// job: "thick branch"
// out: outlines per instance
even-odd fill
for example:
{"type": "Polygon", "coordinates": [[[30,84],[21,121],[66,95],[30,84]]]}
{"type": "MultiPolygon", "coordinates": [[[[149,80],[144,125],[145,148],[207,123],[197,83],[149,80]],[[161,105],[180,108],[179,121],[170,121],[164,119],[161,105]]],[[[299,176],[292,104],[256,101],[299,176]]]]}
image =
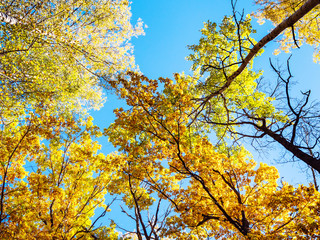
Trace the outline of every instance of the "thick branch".
{"type": "Polygon", "coordinates": [[[317,159],[304,152],[297,146],[296,146],[288,141],[283,137],[281,135],[277,134],[269,129],[265,126],[259,127],[259,129],[264,132],[271,137],[276,141],[279,143],[289,151],[296,157],[300,159],[310,166],[314,169],[318,171],[320,174],[320,163],[319,159],[317,159]]]}
{"type": "Polygon", "coordinates": [[[290,16],[284,20],[278,25],[268,34],[261,39],[257,44],[255,44],[243,61],[239,68],[231,75],[226,79],[226,83],[218,90],[212,93],[204,99],[203,105],[204,104],[214,97],[221,94],[223,92],[228,88],[237,76],[239,76],[249,63],[254,56],[268,43],[277,37],[281,32],[290,27],[291,27],[319,4],[320,4],[320,0],[309,0],[295,12],[290,16]]]}

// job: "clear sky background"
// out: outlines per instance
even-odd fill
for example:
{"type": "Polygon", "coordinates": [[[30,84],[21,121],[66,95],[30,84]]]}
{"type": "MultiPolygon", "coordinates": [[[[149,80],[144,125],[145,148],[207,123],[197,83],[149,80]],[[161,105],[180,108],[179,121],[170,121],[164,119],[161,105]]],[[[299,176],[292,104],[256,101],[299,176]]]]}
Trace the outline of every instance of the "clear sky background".
{"type": "MultiPolygon", "coordinates": [[[[173,73],[182,72],[189,73],[191,62],[186,61],[185,57],[192,53],[188,50],[187,45],[197,44],[201,36],[200,31],[204,22],[208,21],[221,22],[223,15],[231,15],[231,2],[226,0],[132,0],[132,23],[136,22],[139,17],[149,27],[145,29],[146,35],[133,40],[135,59],[140,68],[141,72],[149,78],[168,77],[172,78],[173,73]]],[[[293,50],[293,55],[291,59],[292,72],[297,83],[294,87],[295,92],[304,91],[312,89],[312,100],[320,99],[320,65],[313,63],[312,56],[313,48],[306,46],[302,46],[301,49],[293,50]]],[[[275,164],[281,157],[283,152],[281,147],[272,148],[265,149],[265,154],[260,154],[254,151],[253,154],[256,161],[262,161],[274,165],[279,169],[281,177],[292,184],[307,182],[306,174],[301,169],[306,165],[297,163],[275,164]]],[[[269,57],[275,62],[285,65],[289,54],[282,54],[275,56],[271,53],[279,46],[275,41],[267,45],[262,56],[254,60],[254,70],[262,70],[265,72],[264,77],[271,81],[276,81],[276,75],[271,70],[269,63],[269,57]]],[[[107,92],[107,101],[102,110],[92,113],[96,124],[102,128],[106,128],[114,119],[113,109],[125,105],[111,94],[107,92]]],[[[254,39],[259,40],[270,31],[273,27],[269,22],[261,26],[257,24],[256,20],[253,20],[253,25],[257,32],[254,39]]],[[[240,12],[243,8],[246,15],[255,11],[256,7],[251,0],[238,0],[237,8],[240,12]]],[[[107,154],[115,150],[105,137],[101,141],[103,153],[107,154]]],[[[248,150],[253,149],[247,144],[248,150]]]]}
{"type": "MultiPolygon", "coordinates": [[[[189,73],[191,62],[184,60],[191,52],[187,47],[188,45],[197,44],[201,36],[200,30],[203,26],[203,23],[209,20],[219,23],[225,15],[231,15],[231,2],[226,0],[132,0],[132,23],[136,22],[140,17],[147,26],[145,29],[145,35],[133,40],[135,59],[140,68],[141,72],[150,78],[167,77],[172,78],[173,73],[182,72],[189,73]]],[[[291,59],[292,72],[297,83],[292,90],[297,93],[311,89],[313,101],[320,98],[320,65],[313,63],[312,56],[313,48],[308,46],[302,46],[301,49],[293,50],[293,55],[291,59]]],[[[262,70],[265,72],[264,77],[271,81],[276,81],[276,76],[269,64],[269,58],[284,65],[289,54],[282,54],[275,56],[271,53],[279,46],[275,41],[267,45],[262,56],[254,60],[254,70],[262,70]]],[[[95,123],[102,128],[108,127],[114,119],[113,109],[121,106],[124,104],[111,94],[107,92],[107,100],[103,109],[97,112],[93,112],[95,123]]],[[[300,183],[304,180],[306,174],[300,171],[304,164],[289,164],[275,164],[281,174],[285,179],[293,184],[300,183]]],[[[261,160],[273,165],[281,156],[282,151],[281,147],[273,150],[267,149],[266,154],[263,155],[253,152],[256,161],[261,160]]],[[[237,7],[238,12],[244,10],[244,14],[250,14],[256,10],[256,7],[251,0],[238,0],[237,7]]],[[[262,25],[257,24],[256,20],[253,20],[253,25],[257,32],[254,39],[259,40],[274,27],[269,23],[262,25]]],[[[115,150],[110,143],[106,139],[102,139],[103,151],[106,155],[115,150]]]]}

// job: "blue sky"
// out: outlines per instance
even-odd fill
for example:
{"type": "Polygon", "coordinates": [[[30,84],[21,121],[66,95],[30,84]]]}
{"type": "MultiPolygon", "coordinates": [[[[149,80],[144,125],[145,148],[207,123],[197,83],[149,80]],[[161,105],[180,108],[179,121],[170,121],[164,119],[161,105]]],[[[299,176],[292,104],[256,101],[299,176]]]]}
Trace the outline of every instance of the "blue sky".
{"type": "MultiPolygon", "coordinates": [[[[188,71],[191,64],[184,59],[190,52],[186,46],[196,44],[199,40],[201,35],[199,30],[203,27],[203,23],[209,20],[221,21],[224,15],[231,13],[231,5],[229,1],[206,0],[164,0],[160,1],[150,0],[133,0],[132,4],[133,20],[140,16],[148,27],[145,31],[147,35],[134,40],[136,61],[139,65],[142,72],[150,77],[155,78],[160,76],[165,77],[171,77],[176,72],[188,71]]],[[[250,5],[247,13],[251,13],[252,8],[250,5]]],[[[238,6],[242,5],[240,1],[238,6]]]]}

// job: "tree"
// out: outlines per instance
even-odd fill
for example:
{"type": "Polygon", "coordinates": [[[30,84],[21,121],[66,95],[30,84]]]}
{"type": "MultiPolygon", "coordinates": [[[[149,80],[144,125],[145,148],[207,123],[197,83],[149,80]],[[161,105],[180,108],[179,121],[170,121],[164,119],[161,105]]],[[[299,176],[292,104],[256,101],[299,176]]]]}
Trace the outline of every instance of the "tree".
{"type": "Polygon", "coordinates": [[[237,13],[234,8],[233,17],[225,18],[218,31],[214,23],[208,22],[202,31],[203,35],[198,45],[189,47],[195,52],[188,57],[193,61],[193,68],[195,72],[195,76],[199,81],[197,94],[196,98],[200,105],[194,110],[195,118],[212,125],[217,129],[218,137],[223,137],[225,133],[230,133],[234,138],[245,137],[257,139],[267,136],[279,143],[289,152],[315,170],[320,172],[320,164],[317,154],[318,150],[319,131],[311,132],[310,129],[319,130],[319,111],[315,103],[309,104],[310,91],[303,93],[303,98],[295,103],[289,92],[290,81],[292,76],[288,61],[287,67],[288,77],[285,77],[281,71],[272,65],[278,76],[279,82],[269,96],[257,88],[258,80],[262,73],[254,73],[251,69],[253,65],[247,65],[252,58],[261,50],[262,46],[273,39],[283,30],[293,25],[301,17],[301,13],[307,14],[306,10],[311,11],[311,16],[317,9],[318,1],[307,1],[300,8],[274,28],[269,34],[264,37],[256,44],[250,36],[252,32],[249,15],[245,19],[242,14],[237,20],[237,13]],[[199,72],[209,74],[204,80],[199,76],[199,72]],[[278,91],[282,86],[284,94],[277,97],[278,91]],[[252,128],[252,132],[248,131],[248,127],[240,128],[244,125],[252,128]]]}
{"type": "MultiPolygon", "coordinates": [[[[314,55],[314,59],[317,63],[320,59],[319,52],[319,42],[316,40],[319,39],[319,18],[317,17],[319,9],[319,5],[316,5],[305,17],[301,19],[289,28],[284,32],[284,37],[280,40],[281,44],[280,49],[287,52],[293,47],[297,47],[299,48],[302,43],[306,43],[311,45],[315,48],[314,55]],[[298,34],[296,37],[296,32],[298,34]]],[[[263,23],[263,19],[271,20],[274,24],[279,24],[282,20],[283,16],[288,17],[303,5],[307,4],[311,4],[311,1],[297,1],[279,0],[275,1],[267,0],[256,0],[255,2],[262,7],[256,16],[261,20],[261,23],[263,23]]],[[[313,1],[316,3],[318,1],[313,1]]]]}
{"type": "Polygon", "coordinates": [[[126,201],[128,205],[143,208],[148,207],[152,204],[144,194],[157,192],[160,199],[165,199],[170,202],[175,213],[168,217],[161,237],[167,236],[176,239],[206,239],[210,237],[226,239],[266,239],[275,238],[284,239],[288,236],[298,236],[302,239],[319,235],[318,227],[319,221],[317,213],[320,201],[319,194],[312,185],[308,187],[302,185],[296,188],[283,181],[280,186],[277,182],[279,176],[275,168],[262,163],[257,169],[255,162],[243,148],[229,149],[225,146],[215,147],[210,141],[204,129],[204,124],[189,125],[193,121],[191,113],[197,105],[193,100],[194,93],[197,89],[193,78],[176,76],[175,82],[169,79],[151,80],[145,77],[131,73],[129,79],[120,79],[116,86],[121,86],[120,94],[127,102],[130,110],[116,109],[117,120],[106,131],[110,140],[123,153],[112,158],[113,165],[122,165],[121,169],[125,174],[116,182],[121,186],[120,182],[141,182],[148,186],[147,190],[142,189],[133,191],[130,183],[131,195],[130,201],[126,201]],[[143,196],[140,200],[135,194],[142,191],[138,196],[143,196]]]}
{"type": "Polygon", "coordinates": [[[110,210],[111,203],[106,202],[105,194],[126,192],[116,184],[118,178],[119,166],[110,160],[111,156],[96,153],[101,146],[93,139],[102,135],[99,129],[93,125],[91,116],[86,119],[66,118],[58,114],[53,115],[50,108],[50,103],[44,103],[42,108],[38,107],[27,119],[23,118],[18,122],[17,120],[7,126],[0,132],[1,142],[1,168],[0,221],[0,239],[63,239],[118,239],[118,234],[112,226],[108,228],[96,226],[96,222],[110,210]],[[105,209],[98,216],[94,215],[97,208],[105,209]]]}
{"type": "MultiPolygon", "coordinates": [[[[233,16],[224,18],[219,27],[210,21],[205,24],[199,44],[190,47],[195,52],[188,57],[193,63],[193,76],[175,74],[174,80],[162,78],[153,80],[134,72],[128,39],[141,33],[141,21],[135,29],[129,24],[130,10],[127,1],[67,1],[10,1],[4,2],[0,9],[1,31],[1,110],[0,153],[2,157],[0,168],[1,187],[0,198],[0,235],[2,239],[114,239],[120,238],[157,239],[283,239],[292,238],[307,239],[319,237],[320,196],[316,184],[293,186],[279,179],[277,169],[264,163],[257,164],[240,143],[242,136],[257,139],[267,136],[283,145],[290,152],[316,170],[320,171],[317,150],[319,135],[310,131],[318,128],[318,113],[310,111],[308,92],[304,93],[301,101],[295,102],[289,91],[291,72],[288,62],[288,77],[276,66],[272,65],[279,80],[275,88],[284,87],[282,98],[275,90],[269,95],[257,87],[262,72],[253,72],[252,60],[262,52],[263,47],[285,31],[317,11],[319,0],[307,0],[295,11],[284,17],[271,32],[257,42],[252,37],[251,17],[237,12],[233,3],[233,16]],[[102,101],[100,85],[113,89],[120,98],[126,100],[127,109],[115,109],[116,121],[103,132],[119,151],[106,156],[98,153],[100,146],[94,139],[102,135],[89,116],[77,110],[88,104],[98,108],[102,101]],[[117,235],[116,227],[124,230],[116,219],[108,226],[98,227],[97,223],[110,209],[110,202],[106,202],[107,196],[119,197],[126,206],[121,211],[134,221],[136,229],[122,236],[117,235]],[[96,217],[97,208],[102,208],[102,213],[96,217]]],[[[280,7],[286,8],[288,1],[282,1],[280,7]]],[[[262,17],[270,10],[261,10],[262,17]]],[[[298,44],[294,34],[293,39],[298,44]]]]}
{"type": "Polygon", "coordinates": [[[0,115],[1,156],[0,177],[1,181],[0,204],[0,239],[95,239],[99,236],[117,236],[113,228],[99,229],[95,222],[109,211],[109,206],[105,199],[111,174],[115,169],[107,164],[105,155],[96,153],[100,147],[93,139],[100,135],[98,128],[92,125],[92,118],[87,116],[86,109],[99,108],[104,102],[101,86],[103,78],[111,79],[121,72],[135,68],[129,39],[142,33],[140,21],[135,28],[130,23],[130,8],[127,0],[111,1],[2,1],[0,7],[0,59],[0,100],[1,104],[0,115]],[[95,210],[100,207],[104,210],[100,216],[94,216],[95,210]]]}
{"type": "Polygon", "coordinates": [[[1,2],[0,10],[2,22],[0,26],[1,38],[0,52],[1,62],[0,70],[1,86],[22,102],[29,105],[40,99],[49,98],[57,102],[56,109],[66,106],[70,109],[89,108],[99,108],[103,102],[102,93],[100,86],[103,82],[102,78],[109,78],[129,69],[133,69],[134,65],[131,46],[128,42],[132,37],[137,36],[143,33],[140,21],[135,28],[130,23],[131,14],[129,4],[126,0],[106,1],[68,1],[8,1],[1,2]],[[13,18],[17,21],[9,21],[13,18]]]}
{"type": "Polygon", "coordinates": [[[238,142],[242,137],[259,138],[269,136],[311,167],[319,172],[319,160],[316,155],[318,139],[318,131],[313,132],[309,129],[318,129],[318,112],[314,109],[315,105],[308,106],[309,92],[303,93],[304,98],[296,103],[289,91],[291,76],[288,62],[288,78],[272,64],[279,80],[275,90],[280,87],[284,88],[282,97],[276,90],[269,95],[257,88],[262,72],[256,73],[252,70],[252,59],[262,52],[262,47],[279,35],[284,29],[291,29],[294,24],[317,11],[318,1],[306,1],[301,7],[278,24],[276,28],[256,43],[250,35],[253,31],[250,22],[250,16],[245,17],[234,9],[233,16],[225,18],[219,27],[214,23],[209,22],[205,24],[199,44],[190,47],[195,52],[188,58],[193,61],[194,76],[175,75],[175,81],[168,79],[151,80],[144,76],[131,73],[126,77],[110,84],[127,103],[129,110],[115,109],[117,119],[106,132],[110,140],[121,152],[116,161],[130,162],[130,172],[124,164],[122,169],[133,178],[146,184],[162,198],[170,202],[176,212],[168,218],[164,236],[180,239],[207,239],[211,237],[218,239],[285,239],[290,236],[305,239],[318,237],[318,217],[319,195],[316,182],[307,187],[302,185],[296,188],[278,180],[278,174],[275,168],[262,164],[257,169],[256,164],[242,147],[228,146],[228,137],[238,142]],[[217,143],[210,143],[208,132],[217,135],[217,143]],[[247,126],[253,126],[251,135],[247,126]]]}
{"type": "MultiPolygon", "coordinates": [[[[92,118],[84,120],[64,119],[60,116],[46,115],[46,109],[37,109],[35,113],[28,118],[26,123],[21,123],[17,125],[12,124],[1,131],[1,179],[0,210],[0,233],[1,239],[91,239],[97,239],[93,236],[99,233],[99,229],[94,223],[109,210],[109,205],[105,201],[111,174],[114,170],[113,166],[108,166],[105,155],[96,153],[101,146],[92,139],[101,134],[96,126],[92,125],[92,118]],[[100,216],[94,216],[95,210],[99,207],[105,209],[100,216]]],[[[112,228],[107,231],[112,234],[112,228]]]]}
{"type": "Polygon", "coordinates": [[[116,228],[120,229],[121,231],[125,231],[124,236],[127,239],[132,239],[144,240],[142,239],[150,240],[154,239],[158,240],[162,238],[165,232],[166,220],[172,211],[171,206],[167,204],[163,204],[163,199],[156,200],[157,197],[149,183],[137,178],[132,171],[131,164],[135,164],[128,161],[128,167],[122,168],[120,180],[125,180],[120,183],[117,180],[117,187],[121,187],[123,195],[122,201],[127,205],[128,209],[122,206],[121,207],[122,212],[126,214],[129,219],[134,222],[135,230],[130,230],[124,226],[114,223],[116,228]]]}

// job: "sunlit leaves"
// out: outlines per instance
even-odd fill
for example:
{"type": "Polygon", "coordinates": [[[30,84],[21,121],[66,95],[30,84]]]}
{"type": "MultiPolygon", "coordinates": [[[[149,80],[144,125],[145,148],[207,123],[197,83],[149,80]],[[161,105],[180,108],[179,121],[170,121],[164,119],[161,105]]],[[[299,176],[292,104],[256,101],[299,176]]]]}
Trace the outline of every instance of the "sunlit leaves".
{"type": "Polygon", "coordinates": [[[164,236],[181,239],[205,239],[209,237],[228,239],[234,238],[241,239],[270,238],[286,236],[307,236],[318,232],[311,223],[307,230],[297,230],[298,222],[302,222],[307,211],[315,213],[312,209],[318,204],[318,194],[308,194],[315,193],[313,186],[307,187],[301,186],[296,189],[286,183],[279,185],[279,175],[276,168],[262,163],[258,166],[245,150],[241,148],[229,149],[224,146],[216,147],[211,143],[202,128],[204,124],[193,124],[192,113],[197,106],[190,93],[195,91],[195,81],[182,81],[183,77],[176,75],[175,82],[168,79],[159,79],[160,87],[157,87],[156,81],[131,73],[128,79],[119,79],[118,86],[119,95],[127,100],[129,110],[119,109],[115,110],[117,118],[106,132],[110,140],[122,153],[118,155],[113,155],[116,165],[121,158],[123,175],[116,181],[127,188],[124,199],[130,207],[134,207],[132,189],[139,197],[138,207],[149,209],[151,203],[145,193],[152,194],[158,193],[158,197],[169,200],[176,213],[167,219],[167,224],[162,233],[164,236]],[[143,185],[145,190],[141,189],[143,185]]]}
{"type": "Polygon", "coordinates": [[[102,135],[98,127],[94,126],[92,117],[86,118],[86,109],[99,109],[105,101],[102,91],[103,79],[115,79],[118,74],[135,68],[130,39],[143,33],[141,20],[134,27],[130,22],[131,15],[129,3],[125,0],[109,1],[1,1],[0,12],[18,21],[9,21],[1,15],[0,33],[1,51],[0,82],[1,154],[0,230],[2,239],[68,239],[77,238],[92,239],[95,233],[100,236],[114,235],[112,229],[97,230],[93,220],[97,208],[108,210],[105,200],[112,174],[117,168],[111,165],[103,154],[99,153],[100,145],[93,139],[102,135]]]}
{"type": "Polygon", "coordinates": [[[128,42],[133,36],[137,36],[143,33],[141,20],[133,27],[130,22],[131,13],[128,2],[123,0],[111,1],[96,1],[91,1],[5,1],[1,3],[0,11],[20,20],[15,24],[4,23],[0,25],[1,39],[1,83],[16,97],[30,104],[40,99],[49,98],[56,102],[56,110],[63,108],[70,110],[77,110],[91,108],[100,108],[104,100],[100,84],[103,78],[110,78],[121,72],[134,68],[134,60],[132,54],[132,48],[128,42]]]}
{"type": "Polygon", "coordinates": [[[106,208],[105,197],[113,168],[102,170],[101,165],[106,165],[105,155],[97,154],[100,145],[92,139],[95,135],[99,135],[98,129],[89,122],[93,119],[82,122],[71,119],[65,120],[49,116],[41,116],[41,120],[34,115],[25,126],[12,126],[1,132],[2,142],[7,147],[2,147],[3,161],[1,165],[2,192],[1,197],[1,237],[5,239],[15,236],[19,239],[27,239],[72,238],[94,233],[91,219],[94,215],[96,209],[100,207],[106,208]],[[47,143],[40,140],[46,139],[47,143]],[[41,121],[41,125],[37,124],[41,121]]]}
{"type": "MultiPolygon", "coordinates": [[[[295,48],[305,43],[314,46],[314,62],[320,62],[319,36],[319,23],[320,25],[318,14],[319,16],[319,4],[306,16],[294,25],[291,29],[287,29],[284,34],[284,37],[280,41],[280,50],[287,52],[289,52],[291,48],[295,48]]],[[[306,0],[301,1],[283,0],[255,0],[256,4],[260,5],[261,7],[260,11],[256,15],[260,20],[263,24],[264,19],[271,20],[275,25],[280,23],[283,20],[299,9],[303,4],[307,2],[306,0]]],[[[280,52],[279,49],[274,52],[277,54],[280,52]]]]}

